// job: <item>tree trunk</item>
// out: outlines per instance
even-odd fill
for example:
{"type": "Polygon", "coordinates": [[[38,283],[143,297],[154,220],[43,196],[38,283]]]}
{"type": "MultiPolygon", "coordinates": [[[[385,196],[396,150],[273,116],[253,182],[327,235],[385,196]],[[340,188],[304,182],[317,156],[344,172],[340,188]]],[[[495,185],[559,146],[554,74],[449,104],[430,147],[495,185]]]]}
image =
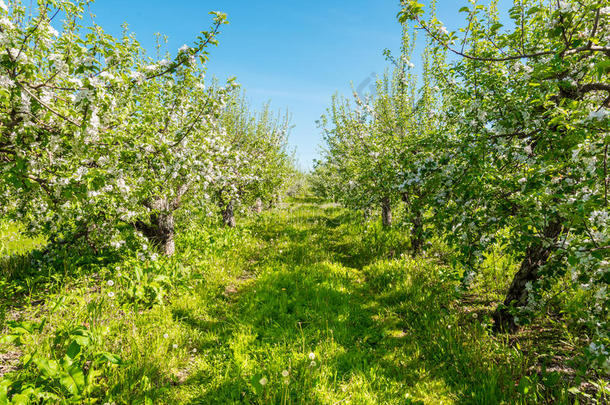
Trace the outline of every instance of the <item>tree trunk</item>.
{"type": "Polygon", "coordinates": [[[261,198],[257,198],[255,202],[254,208],[254,212],[260,214],[262,211],[263,205],[262,200],[261,198]]]}
{"type": "Polygon", "coordinates": [[[411,243],[411,248],[413,257],[414,256],[418,255],[421,251],[424,242],[423,235],[423,219],[420,211],[417,211],[412,220],[411,243]]]}
{"type": "Polygon", "coordinates": [[[235,218],[234,213],[234,200],[230,200],[226,207],[222,210],[222,214],[223,220],[224,225],[232,228],[236,226],[235,218]]]}
{"type": "Polygon", "coordinates": [[[391,208],[390,201],[389,197],[384,197],[381,202],[382,216],[382,223],[384,227],[388,227],[391,226],[392,222],[392,213],[391,208]]]}
{"type": "Polygon", "coordinates": [[[519,270],[514,277],[503,303],[497,307],[493,315],[495,331],[514,331],[517,327],[513,316],[509,311],[510,306],[517,307],[522,307],[527,305],[528,301],[528,291],[525,284],[535,282],[539,276],[538,271],[546,262],[555,249],[554,245],[562,231],[562,226],[560,221],[554,220],[547,225],[543,232],[544,238],[536,241],[527,248],[526,253],[519,270]]]}
{"type": "Polygon", "coordinates": [[[163,212],[155,212],[150,215],[150,224],[140,221],[136,222],[136,229],[140,230],[149,241],[157,248],[159,252],[165,255],[170,256],[175,253],[175,246],[174,237],[175,231],[173,213],[170,211],[165,211],[163,212]]]}

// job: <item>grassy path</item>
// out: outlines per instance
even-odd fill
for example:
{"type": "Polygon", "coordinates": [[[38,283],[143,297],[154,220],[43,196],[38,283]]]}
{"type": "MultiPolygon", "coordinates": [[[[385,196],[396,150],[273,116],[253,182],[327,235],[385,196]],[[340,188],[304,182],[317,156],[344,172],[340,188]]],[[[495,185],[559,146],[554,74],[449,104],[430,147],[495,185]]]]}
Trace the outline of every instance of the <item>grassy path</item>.
{"type": "Polygon", "coordinates": [[[356,404],[405,403],[495,403],[511,396],[510,363],[493,354],[497,344],[490,339],[481,323],[460,319],[457,311],[452,311],[452,285],[438,281],[439,265],[431,261],[414,261],[403,258],[388,259],[405,246],[400,238],[379,241],[379,230],[358,225],[349,212],[330,205],[322,206],[299,204],[264,216],[250,227],[260,246],[251,268],[229,284],[218,303],[208,297],[192,297],[174,310],[174,317],[199,333],[198,355],[185,380],[168,393],[168,400],[196,403],[239,402],[356,404]],[[268,382],[262,387],[260,381],[263,377],[268,382]]]}
{"type": "MultiPolygon", "coordinates": [[[[126,258],[102,261],[97,257],[62,260],[59,272],[39,275],[45,287],[31,286],[38,295],[21,295],[19,311],[11,308],[12,296],[0,299],[0,311],[28,321],[30,331],[20,337],[20,348],[0,342],[0,356],[39,356],[25,366],[10,367],[11,390],[29,387],[81,404],[93,398],[89,403],[180,404],[254,403],[259,404],[459,404],[531,403],[541,401],[541,386],[554,403],[567,402],[557,381],[536,380],[526,376],[532,361],[489,333],[489,311],[470,309],[456,291],[457,282],[450,268],[442,263],[443,249],[431,248],[427,257],[412,259],[406,253],[410,244],[400,229],[382,230],[377,223],[364,223],[356,213],[331,205],[302,200],[245,220],[235,230],[194,225],[179,232],[177,255],[152,262],[126,258]],[[76,341],[82,349],[70,359],[89,377],[77,386],[66,385],[59,370],[43,370],[49,362],[60,366],[76,341]],[[99,352],[115,353],[123,359],[119,364],[92,363],[99,352]]],[[[6,319],[0,319],[0,330],[8,331],[6,319]]],[[[5,282],[12,288],[22,285],[15,281],[5,282]]],[[[0,377],[0,405],[3,384],[0,377]]]]}

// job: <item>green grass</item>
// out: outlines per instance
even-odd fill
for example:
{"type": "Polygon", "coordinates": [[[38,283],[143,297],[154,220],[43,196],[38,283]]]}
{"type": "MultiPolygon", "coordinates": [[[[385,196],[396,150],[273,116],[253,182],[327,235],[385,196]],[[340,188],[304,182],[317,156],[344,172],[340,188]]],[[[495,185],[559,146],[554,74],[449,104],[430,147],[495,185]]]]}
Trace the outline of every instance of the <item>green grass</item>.
{"type": "Polygon", "coordinates": [[[28,255],[31,251],[44,245],[46,241],[41,237],[27,237],[23,236],[23,229],[19,226],[15,224],[0,220],[0,277],[7,279],[11,278],[13,274],[21,272],[29,266],[29,259],[28,255]]]}
{"type": "MultiPolygon", "coordinates": [[[[36,360],[11,370],[4,378],[10,383],[9,396],[28,387],[79,403],[141,403],[398,404],[529,403],[542,402],[569,403],[565,382],[552,374],[531,372],[536,360],[507,339],[490,333],[489,311],[466,301],[468,297],[459,292],[459,275],[444,263],[442,248],[415,259],[408,257],[409,242],[401,228],[384,230],[376,223],[364,223],[359,215],[331,204],[303,200],[243,221],[235,230],[193,224],[181,230],[176,257],[148,263],[130,257],[80,267],[59,278],[50,273],[39,284],[54,287],[22,294],[29,298],[17,306],[2,302],[11,318],[47,323],[0,345],[0,353],[17,353],[23,357],[33,353],[36,360]],[[60,371],[46,371],[40,359],[56,360],[60,369],[66,356],[77,366],[73,374],[91,376],[90,382],[67,384],[60,371]],[[74,342],[78,342],[79,352],[73,356],[74,342]]],[[[16,336],[19,324],[5,330],[5,336],[16,336]]]]}

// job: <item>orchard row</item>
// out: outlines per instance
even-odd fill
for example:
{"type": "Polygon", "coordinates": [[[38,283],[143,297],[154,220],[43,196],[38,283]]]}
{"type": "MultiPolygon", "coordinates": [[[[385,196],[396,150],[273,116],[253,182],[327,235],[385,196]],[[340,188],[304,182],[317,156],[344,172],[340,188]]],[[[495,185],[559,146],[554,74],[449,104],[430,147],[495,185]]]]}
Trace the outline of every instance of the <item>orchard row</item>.
{"type": "MultiPolygon", "coordinates": [[[[289,124],[286,117],[273,115],[267,105],[260,114],[252,111],[232,79],[224,85],[206,79],[204,74],[210,46],[216,45],[221,27],[227,22],[225,14],[213,12],[213,23],[209,31],[202,32],[191,46],[184,45],[176,53],[154,58],[147,55],[134,36],[125,30],[120,38],[114,38],[93,22],[83,27],[90,0],[38,0],[34,6],[11,0],[0,2],[0,199],[0,215],[12,217],[33,232],[45,235],[51,243],[88,245],[93,248],[124,248],[151,244],[167,255],[174,252],[174,216],[176,212],[209,211],[218,206],[226,225],[234,225],[234,210],[240,206],[271,201],[283,186],[293,164],[285,148],[289,124]]],[[[160,40],[157,54],[163,55],[163,44],[160,40]]]]}
{"type": "Polygon", "coordinates": [[[392,224],[392,206],[405,203],[414,255],[425,249],[428,238],[441,237],[459,252],[460,263],[466,271],[465,279],[471,278],[486,255],[495,248],[521,261],[504,301],[494,313],[496,329],[509,329],[540,308],[541,300],[560,281],[570,283],[561,293],[584,295],[582,306],[569,315],[596,337],[590,351],[598,365],[610,366],[607,350],[609,339],[610,234],[608,148],[610,141],[610,8],[605,0],[561,1],[516,0],[507,17],[502,17],[496,0],[485,6],[473,2],[459,11],[465,16],[465,27],[452,33],[435,16],[434,2],[428,10],[415,1],[405,1],[398,17],[404,28],[402,52],[398,58],[388,54],[393,70],[378,79],[375,94],[351,99],[336,98],[321,121],[326,141],[325,155],[316,165],[313,181],[318,192],[356,208],[381,207],[384,225],[392,224]],[[419,71],[412,62],[417,33],[424,33],[426,45],[419,71]]]}

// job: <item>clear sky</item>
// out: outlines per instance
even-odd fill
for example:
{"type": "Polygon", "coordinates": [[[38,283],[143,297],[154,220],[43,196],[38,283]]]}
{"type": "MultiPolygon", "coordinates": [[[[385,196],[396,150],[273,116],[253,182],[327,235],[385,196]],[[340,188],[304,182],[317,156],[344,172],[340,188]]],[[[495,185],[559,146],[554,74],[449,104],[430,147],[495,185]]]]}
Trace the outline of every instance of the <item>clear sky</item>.
{"type": "Polygon", "coordinates": [[[154,33],[160,32],[169,36],[169,49],[174,51],[184,44],[190,44],[199,32],[208,28],[211,21],[210,10],[221,11],[228,14],[229,25],[223,27],[219,46],[211,50],[208,72],[222,80],[234,75],[256,108],[269,99],[273,109],[290,111],[294,127],[291,133],[290,146],[295,149],[301,166],[309,169],[321,142],[320,130],[314,124],[329,104],[332,94],[338,91],[344,94],[351,94],[350,80],[357,86],[373,72],[382,73],[387,64],[382,54],[384,48],[399,49],[401,27],[395,18],[399,8],[399,0],[284,1],[276,0],[175,0],[171,1],[145,0],[97,0],[91,8],[97,21],[107,32],[117,35],[121,32],[121,23],[126,22],[145,48],[152,50],[154,45],[154,33]]]}
{"type": "MultiPolygon", "coordinates": [[[[291,132],[290,145],[295,148],[301,167],[309,168],[319,149],[321,134],[315,122],[329,105],[332,94],[336,92],[347,95],[351,94],[351,82],[357,87],[374,73],[383,73],[388,64],[381,52],[387,48],[396,52],[400,47],[401,27],[395,16],[400,9],[398,0],[311,0],[307,1],[253,0],[99,0],[91,7],[97,22],[108,32],[119,36],[122,23],[127,22],[143,46],[152,51],[155,43],[154,34],[158,32],[169,36],[169,49],[175,51],[184,44],[190,44],[200,31],[208,29],[211,21],[210,10],[228,13],[229,25],[223,27],[219,46],[211,50],[208,72],[222,80],[234,75],[256,108],[270,100],[273,109],[289,111],[295,126],[291,132]]],[[[468,2],[464,0],[439,0],[439,17],[451,28],[453,20],[461,21],[463,16],[457,17],[457,10],[468,2]]]]}

